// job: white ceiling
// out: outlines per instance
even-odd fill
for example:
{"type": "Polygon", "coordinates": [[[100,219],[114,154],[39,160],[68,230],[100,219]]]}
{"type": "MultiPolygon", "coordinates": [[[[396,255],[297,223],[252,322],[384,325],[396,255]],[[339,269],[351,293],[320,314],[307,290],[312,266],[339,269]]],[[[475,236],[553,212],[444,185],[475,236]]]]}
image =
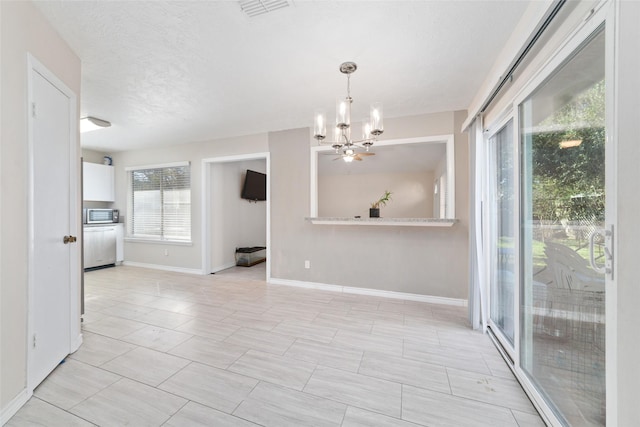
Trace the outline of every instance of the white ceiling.
{"type": "Polygon", "coordinates": [[[82,60],[81,116],[89,115],[113,122],[112,128],[82,134],[82,147],[109,152],[198,141],[310,126],[314,109],[323,108],[333,115],[335,99],[346,95],[346,79],[338,70],[339,63],[355,60],[359,68],[352,76],[353,121],[364,119],[370,102],[383,101],[385,117],[466,109],[529,2],[524,1],[296,1],[289,7],[249,19],[235,1],[35,1],[38,7],[82,60]]]}

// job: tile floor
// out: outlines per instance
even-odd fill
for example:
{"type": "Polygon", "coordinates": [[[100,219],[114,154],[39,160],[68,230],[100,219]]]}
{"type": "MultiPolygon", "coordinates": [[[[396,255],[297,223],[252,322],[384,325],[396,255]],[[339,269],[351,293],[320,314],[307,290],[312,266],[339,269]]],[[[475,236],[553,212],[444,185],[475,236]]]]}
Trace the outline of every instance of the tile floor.
{"type": "Polygon", "coordinates": [[[7,426],[250,426],[544,426],[538,415],[487,336],[468,329],[465,308],[265,284],[264,264],[250,268],[234,268],[209,276],[197,276],[130,267],[119,267],[90,272],[85,275],[86,309],[83,326],[84,344],[51,374],[34,392],[34,396],[9,422],[7,426]]]}

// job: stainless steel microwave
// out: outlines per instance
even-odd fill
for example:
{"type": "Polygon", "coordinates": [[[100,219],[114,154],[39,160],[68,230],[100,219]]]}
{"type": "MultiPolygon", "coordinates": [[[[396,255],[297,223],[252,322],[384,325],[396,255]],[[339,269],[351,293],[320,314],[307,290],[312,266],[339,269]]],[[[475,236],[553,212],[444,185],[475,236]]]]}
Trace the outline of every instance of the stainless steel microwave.
{"type": "Polygon", "coordinates": [[[88,208],[83,210],[83,224],[95,224],[118,223],[119,221],[119,211],[116,209],[92,208],[88,208]]]}

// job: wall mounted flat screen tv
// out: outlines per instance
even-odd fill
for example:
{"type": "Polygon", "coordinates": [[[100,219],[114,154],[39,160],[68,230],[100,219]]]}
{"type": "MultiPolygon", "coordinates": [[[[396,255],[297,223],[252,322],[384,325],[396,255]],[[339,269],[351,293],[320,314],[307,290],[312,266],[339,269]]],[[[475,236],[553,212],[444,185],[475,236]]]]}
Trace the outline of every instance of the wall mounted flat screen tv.
{"type": "Polygon", "coordinates": [[[266,174],[250,170],[247,170],[243,188],[241,194],[241,198],[254,201],[266,201],[266,174]]]}

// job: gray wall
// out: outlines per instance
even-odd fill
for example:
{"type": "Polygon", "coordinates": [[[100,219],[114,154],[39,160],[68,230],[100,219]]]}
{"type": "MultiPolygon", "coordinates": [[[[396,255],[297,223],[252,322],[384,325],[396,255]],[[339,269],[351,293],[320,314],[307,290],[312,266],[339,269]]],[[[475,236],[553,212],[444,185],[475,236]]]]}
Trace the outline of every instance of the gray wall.
{"type": "Polygon", "coordinates": [[[428,218],[432,216],[433,208],[433,171],[418,172],[361,174],[341,175],[327,175],[318,177],[318,217],[352,217],[358,215],[364,218],[369,216],[369,209],[371,204],[383,195],[385,190],[392,191],[391,200],[386,206],[381,206],[381,216],[391,218],[428,218]]]}
{"type": "Polygon", "coordinates": [[[191,161],[192,244],[188,245],[175,245],[152,242],[124,242],[125,262],[132,262],[170,267],[179,269],[196,270],[200,271],[202,262],[202,233],[201,224],[202,196],[202,159],[235,155],[268,152],[267,134],[255,135],[193,143],[182,144],[145,150],[139,150],[114,153],[112,157],[115,169],[116,193],[116,201],[112,207],[120,209],[121,222],[126,222],[127,175],[125,171],[125,167],[150,165],[181,161],[191,161]]]}
{"type": "Polygon", "coordinates": [[[458,132],[466,115],[466,111],[459,111],[389,119],[385,121],[385,139],[390,139],[449,134],[455,134],[456,186],[456,217],[461,221],[451,228],[312,225],[303,218],[309,216],[309,160],[311,143],[308,128],[269,133],[269,147],[271,155],[271,257],[273,278],[294,280],[466,299],[468,290],[468,135],[458,132]],[[304,260],[311,261],[311,269],[304,269],[304,260]]]}
{"type": "MultiPolygon", "coordinates": [[[[177,145],[163,148],[115,153],[113,158],[116,169],[116,208],[120,208],[122,219],[126,220],[126,167],[180,161],[191,160],[192,200],[192,244],[187,246],[131,242],[125,242],[125,261],[196,270],[202,269],[201,205],[201,159],[232,155],[270,152],[271,166],[271,245],[272,277],[277,278],[466,299],[467,295],[468,195],[468,139],[466,134],[459,133],[466,112],[459,111],[386,119],[384,139],[392,139],[451,134],[455,134],[456,180],[456,217],[461,221],[451,228],[411,227],[361,227],[312,225],[303,219],[309,215],[309,170],[311,141],[308,128],[290,130],[225,140],[177,145]],[[311,260],[311,269],[304,269],[304,260],[311,260]]],[[[212,258],[214,268],[222,261],[212,258]]]]}

